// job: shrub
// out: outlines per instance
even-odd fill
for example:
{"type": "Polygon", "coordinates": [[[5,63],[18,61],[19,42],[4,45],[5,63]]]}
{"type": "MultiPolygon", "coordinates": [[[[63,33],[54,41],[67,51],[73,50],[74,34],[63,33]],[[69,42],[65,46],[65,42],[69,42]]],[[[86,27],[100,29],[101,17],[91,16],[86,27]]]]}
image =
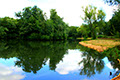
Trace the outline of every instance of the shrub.
{"type": "Polygon", "coordinates": [[[43,40],[49,40],[51,38],[47,35],[42,35],[41,38],[43,40]]]}
{"type": "Polygon", "coordinates": [[[108,36],[104,35],[98,35],[98,38],[106,38],[108,36]]]}
{"type": "Polygon", "coordinates": [[[33,39],[31,40],[36,39],[40,39],[41,35],[37,33],[32,33],[29,37],[29,39],[33,39]]]}

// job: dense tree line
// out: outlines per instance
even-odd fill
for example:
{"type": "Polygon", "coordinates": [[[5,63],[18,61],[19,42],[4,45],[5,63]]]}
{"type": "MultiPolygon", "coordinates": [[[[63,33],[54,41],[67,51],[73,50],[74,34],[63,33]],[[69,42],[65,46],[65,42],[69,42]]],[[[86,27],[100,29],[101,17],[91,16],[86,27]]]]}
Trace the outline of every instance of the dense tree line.
{"type": "Polygon", "coordinates": [[[58,15],[55,9],[51,9],[50,12],[50,19],[46,19],[48,18],[46,16],[41,9],[36,6],[32,7],[27,7],[25,8],[21,11],[17,13],[15,13],[15,14],[18,19],[9,18],[9,17],[0,18],[0,38],[7,39],[15,38],[20,39],[32,39],[49,40],[60,40],[67,39],[68,35],[68,24],[67,24],[62,20],[64,19],[59,16],[58,15]]]}
{"type": "Polygon", "coordinates": [[[46,14],[39,8],[37,6],[31,7],[25,7],[22,11],[15,13],[17,19],[12,18],[8,17],[0,18],[0,39],[20,39],[37,40],[62,40],[71,39],[75,39],[78,37],[85,37],[83,38],[91,37],[94,39],[98,37],[104,37],[109,36],[118,37],[116,38],[120,37],[120,19],[119,21],[120,13],[120,8],[118,8],[117,12],[116,10],[112,18],[107,22],[105,22],[105,13],[101,10],[99,10],[95,7],[90,5],[85,7],[82,7],[85,17],[81,17],[84,21],[84,25],[83,23],[80,27],[72,26],[68,26],[63,20],[57,13],[55,9],[51,9],[50,12],[50,17],[48,20],[46,14]]]}

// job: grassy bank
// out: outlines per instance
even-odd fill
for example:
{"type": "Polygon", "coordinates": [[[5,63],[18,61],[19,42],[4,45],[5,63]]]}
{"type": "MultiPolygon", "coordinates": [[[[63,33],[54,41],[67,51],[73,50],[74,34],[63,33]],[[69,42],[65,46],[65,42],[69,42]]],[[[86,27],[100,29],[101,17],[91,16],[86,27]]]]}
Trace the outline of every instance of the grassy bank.
{"type": "Polygon", "coordinates": [[[97,40],[92,40],[79,42],[79,44],[80,44],[87,47],[98,51],[99,52],[103,52],[103,51],[108,49],[111,48],[112,48],[116,46],[120,45],[120,40],[118,39],[95,39],[97,40]]]}
{"type": "MultiPolygon", "coordinates": [[[[75,39],[80,40],[85,40],[85,38],[81,37],[82,38],[79,37],[75,39]]],[[[87,38],[86,39],[86,40],[90,40],[93,39],[89,37],[87,38]]]]}

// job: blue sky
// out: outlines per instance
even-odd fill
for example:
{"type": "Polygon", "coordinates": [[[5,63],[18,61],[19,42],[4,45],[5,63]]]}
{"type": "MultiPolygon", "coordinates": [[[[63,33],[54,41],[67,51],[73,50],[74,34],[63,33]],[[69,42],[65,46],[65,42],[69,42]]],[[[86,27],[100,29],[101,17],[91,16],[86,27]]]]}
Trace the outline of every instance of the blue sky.
{"type": "Polygon", "coordinates": [[[0,3],[0,17],[4,17],[7,16],[16,18],[15,17],[15,12],[21,11],[24,7],[28,7],[29,6],[34,7],[32,6],[36,5],[40,8],[45,12],[46,12],[48,19],[50,15],[50,9],[56,9],[56,12],[57,10],[59,16],[64,18],[64,21],[70,25],[70,26],[74,25],[72,26],[80,26],[83,22],[83,20],[79,17],[84,15],[83,14],[81,7],[84,6],[86,6],[90,4],[91,5],[98,7],[98,9],[103,9],[101,10],[105,11],[106,15],[106,19],[104,20],[108,21],[112,16],[113,12],[113,8],[115,7],[111,6],[108,6],[106,3],[105,5],[103,0],[1,0],[0,3]]]}

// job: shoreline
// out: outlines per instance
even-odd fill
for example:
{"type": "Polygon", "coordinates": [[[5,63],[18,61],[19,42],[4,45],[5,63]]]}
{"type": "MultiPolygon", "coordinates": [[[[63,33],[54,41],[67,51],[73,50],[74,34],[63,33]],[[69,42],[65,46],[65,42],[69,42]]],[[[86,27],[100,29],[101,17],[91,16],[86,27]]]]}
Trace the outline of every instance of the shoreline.
{"type": "Polygon", "coordinates": [[[91,49],[93,49],[99,52],[103,52],[108,49],[111,48],[115,47],[116,46],[120,45],[120,41],[111,40],[103,39],[96,39],[96,40],[82,41],[78,43],[81,45],[87,47],[91,49]]]}
{"type": "Polygon", "coordinates": [[[96,46],[91,44],[87,44],[83,42],[79,42],[79,44],[89,48],[92,49],[93,49],[99,52],[102,52],[108,49],[107,47],[100,46],[96,46]]]}

